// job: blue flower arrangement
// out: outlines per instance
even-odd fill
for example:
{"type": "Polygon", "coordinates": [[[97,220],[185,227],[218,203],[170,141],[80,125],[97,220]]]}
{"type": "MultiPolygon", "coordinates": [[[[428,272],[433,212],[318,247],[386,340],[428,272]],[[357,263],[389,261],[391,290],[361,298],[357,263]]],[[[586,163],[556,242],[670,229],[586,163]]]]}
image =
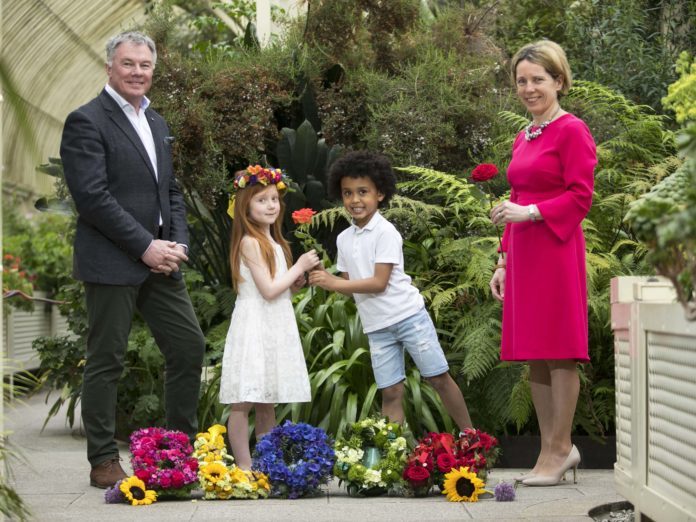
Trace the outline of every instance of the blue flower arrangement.
{"type": "Polygon", "coordinates": [[[259,440],[254,450],[252,468],[268,475],[271,486],[271,496],[292,499],[316,494],[320,485],[325,484],[331,479],[335,458],[333,443],[324,430],[304,423],[293,423],[287,420],[284,424],[277,426],[259,440]]]}

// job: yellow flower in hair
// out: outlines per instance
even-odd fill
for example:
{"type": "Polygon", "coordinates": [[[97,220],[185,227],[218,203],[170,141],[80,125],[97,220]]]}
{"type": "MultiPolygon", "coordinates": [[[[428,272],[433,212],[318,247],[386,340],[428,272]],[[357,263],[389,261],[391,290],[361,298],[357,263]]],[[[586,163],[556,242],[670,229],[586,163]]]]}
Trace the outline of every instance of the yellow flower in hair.
{"type": "Polygon", "coordinates": [[[486,492],[483,481],[477,477],[476,473],[469,471],[469,467],[460,467],[459,469],[453,468],[450,472],[445,475],[444,488],[442,493],[447,495],[448,500],[454,502],[466,501],[467,502],[477,502],[479,495],[486,492]]]}
{"type": "Polygon", "coordinates": [[[156,501],[157,497],[157,493],[152,490],[147,490],[144,482],[136,476],[131,476],[121,482],[119,488],[128,502],[135,506],[138,505],[149,505],[156,501]]]}
{"type": "Polygon", "coordinates": [[[280,191],[285,190],[287,187],[283,181],[279,181],[276,185],[279,192],[280,191]]]}

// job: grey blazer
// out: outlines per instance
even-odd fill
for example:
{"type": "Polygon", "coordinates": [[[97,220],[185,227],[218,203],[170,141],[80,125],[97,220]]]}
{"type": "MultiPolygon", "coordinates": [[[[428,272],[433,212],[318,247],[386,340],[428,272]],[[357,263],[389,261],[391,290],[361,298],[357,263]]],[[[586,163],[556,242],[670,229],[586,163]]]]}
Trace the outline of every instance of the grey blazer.
{"type": "MultiPolygon", "coordinates": [[[[119,285],[139,285],[149,276],[151,270],[140,259],[159,230],[159,215],[162,215],[162,238],[188,245],[188,237],[184,200],[174,176],[168,127],[160,115],[148,108],[145,113],[153,135],[157,158],[157,179],[145,149],[137,133],[123,111],[104,89],[100,95],[68,116],[64,126],[60,150],[66,182],[74,200],[78,215],[74,247],[74,277],[85,282],[119,285]]],[[[180,273],[172,273],[171,277],[180,278],[180,273]]]]}

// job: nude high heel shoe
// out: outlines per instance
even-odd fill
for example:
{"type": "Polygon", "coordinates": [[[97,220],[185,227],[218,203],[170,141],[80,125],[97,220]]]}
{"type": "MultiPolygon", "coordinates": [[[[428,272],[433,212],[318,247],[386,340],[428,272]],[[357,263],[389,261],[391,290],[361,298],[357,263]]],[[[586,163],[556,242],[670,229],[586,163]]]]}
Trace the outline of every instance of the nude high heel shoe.
{"type": "Polygon", "coordinates": [[[530,478],[537,475],[533,471],[529,471],[513,477],[514,482],[521,482],[525,479],[530,478]]]}
{"type": "Polygon", "coordinates": [[[522,480],[522,484],[529,486],[550,486],[557,485],[565,475],[565,474],[569,469],[573,469],[573,483],[577,484],[577,467],[581,460],[579,452],[574,444],[569,454],[559,469],[551,475],[536,475],[522,480]]]}

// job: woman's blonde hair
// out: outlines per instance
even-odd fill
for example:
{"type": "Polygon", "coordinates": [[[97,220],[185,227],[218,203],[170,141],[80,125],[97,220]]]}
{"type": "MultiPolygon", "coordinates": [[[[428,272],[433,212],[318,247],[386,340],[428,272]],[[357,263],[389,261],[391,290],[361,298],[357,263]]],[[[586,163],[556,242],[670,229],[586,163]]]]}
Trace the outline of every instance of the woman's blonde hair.
{"type": "MultiPolygon", "coordinates": [[[[257,194],[275,185],[254,184],[236,191],[230,251],[230,261],[233,285],[237,291],[239,283],[243,281],[240,274],[240,264],[242,260],[241,245],[242,238],[246,235],[258,241],[263,259],[269,268],[271,277],[275,277],[276,269],[274,247],[260,226],[249,218],[248,211],[251,199],[257,194]]],[[[278,219],[270,226],[271,238],[282,247],[288,267],[292,264],[292,255],[288,244],[282,235],[282,224],[285,208],[282,191],[279,191],[280,205],[280,213],[278,219]]]]}
{"type": "Polygon", "coordinates": [[[530,62],[541,66],[555,79],[562,79],[562,85],[558,96],[567,94],[572,85],[572,73],[564,50],[555,42],[548,40],[541,40],[536,42],[528,44],[519,49],[513,57],[511,61],[511,75],[513,84],[516,84],[516,70],[519,62],[526,60],[530,62]]]}

